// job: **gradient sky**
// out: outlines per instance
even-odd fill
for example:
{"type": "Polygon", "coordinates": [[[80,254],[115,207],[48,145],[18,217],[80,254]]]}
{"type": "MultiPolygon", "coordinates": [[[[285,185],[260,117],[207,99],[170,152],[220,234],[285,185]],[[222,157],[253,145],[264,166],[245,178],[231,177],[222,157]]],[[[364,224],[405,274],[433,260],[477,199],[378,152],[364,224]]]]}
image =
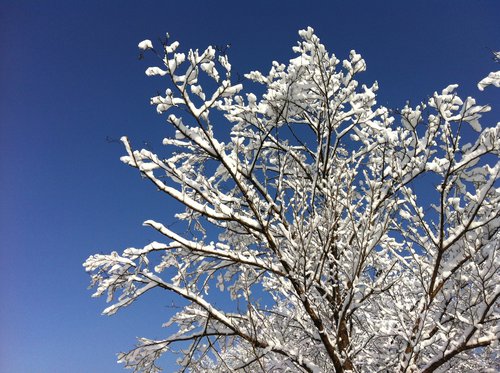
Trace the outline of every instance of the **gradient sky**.
{"type": "Polygon", "coordinates": [[[473,95],[482,103],[500,103],[500,90],[491,88],[479,93],[475,83],[500,66],[493,62],[490,50],[500,50],[499,1],[467,0],[417,1],[201,1],[124,1],[70,0],[50,1],[0,0],[0,371],[8,373],[121,372],[125,370],[116,363],[115,353],[132,347],[137,336],[162,337],[160,325],[169,318],[172,299],[159,292],[111,317],[100,316],[105,301],[90,298],[89,279],[81,264],[89,255],[143,245],[160,237],[140,224],[150,218],[167,223],[173,222],[173,206],[133,170],[118,161],[124,152],[120,144],[106,141],[128,135],[138,147],[144,141],[159,150],[165,122],[149,104],[149,98],[164,90],[161,80],[145,77],[144,71],[154,59],[138,60],[137,43],[146,38],[155,40],[167,32],[185,48],[231,44],[229,55],[234,71],[242,74],[257,69],[267,72],[272,60],[285,62],[292,57],[291,47],[296,43],[298,29],[312,26],[328,49],[343,60],[352,48],[361,53],[367,62],[368,69],[361,81],[370,84],[377,79],[380,87],[378,102],[392,108],[401,107],[407,99],[416,103],[452,83],[459,83],[461,96],[473,95]]]}

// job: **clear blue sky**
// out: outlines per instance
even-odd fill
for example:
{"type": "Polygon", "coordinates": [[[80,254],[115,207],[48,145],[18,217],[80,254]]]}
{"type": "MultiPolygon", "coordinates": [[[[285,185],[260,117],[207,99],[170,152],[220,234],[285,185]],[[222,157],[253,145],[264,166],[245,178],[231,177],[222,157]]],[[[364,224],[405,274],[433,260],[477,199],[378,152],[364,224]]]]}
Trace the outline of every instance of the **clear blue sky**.
{"type": "Polygon", "coordinates": [[[297,29],[311,25],[331,52],[343,59],[354,48],[366,58],[368,67],[364,82],[379,81],[379,104],[400,108],[408,98],[416,102],[451,83],[461,84],[460,94],[475,96],[482,103],[500,103],[500,90],[477,91],[475,84],[489,72],[500,67],[492,61],[489,49],[500,50],[499,0],[397,1],[194,1],[71,1],[0,1],[0,371],[8,373],[120,372],[124,369],[115,363],[115,353],[132,347],[136,336],[161,337],[160,324],[168,319],[170,299],[160,292],[112,317],[99,316],[105,302],[89,298],[91,293],[86,289],[89,279],[80,264],[90,255],[97,252],[120,251],[128,246],[141,246],[158,237],[140,224],[150,218],[172,223],[172,206],[135,172],[121,163],[122,147],[105,139],[129,135],[137,145],[144,141],[159,149],[165,122],[149,104],[149,97],[164,89],[160,80],[144,77],[148,61],[138,61],[137,43],[146,38],[154,40],[168,32],[185,47],[203,48],[209,44],[232,44],[229,54],[235,71],[244,73],[254,69],[267,70],[273,59],[285,62],[292,56],[291,47],[297,39],[297,29]]]}

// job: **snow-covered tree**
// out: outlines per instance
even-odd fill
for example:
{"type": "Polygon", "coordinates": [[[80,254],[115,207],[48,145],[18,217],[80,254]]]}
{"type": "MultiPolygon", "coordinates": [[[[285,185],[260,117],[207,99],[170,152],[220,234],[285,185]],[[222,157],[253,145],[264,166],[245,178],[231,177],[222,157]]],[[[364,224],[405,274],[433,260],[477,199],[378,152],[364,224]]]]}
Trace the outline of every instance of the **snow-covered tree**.
{"type": "MultiPolygon", "coordinates": [[[[169,84],[165,94],[150,99],[159,113],[169,112],[168,122],[173,134],[162,141],[166,150],[158,154],[146,149],[135,150],[127,137],[122,138],[127,153],[121,161],[135,168],[159,190],[186,207],[175,217],[186,225],[175,232],[160,222],[148,220],[144,224],[159,232],[163,241],[106,255],[92,255],[84,264],[98,297],[106,293],[110,305],[103,314],[111,315],[155,288],[184,299],[187,303],[165,324],[170,332],[161,340],[140,338],[135,349],[119,355],[119,361],[135,371],[158,372],[157,359],[165,353],[177,353],[180,371],[205,372],[483,372],[500,370],[499,339],[500,247],[500,124],[481,127],[480,118],[491,107],[458,97],[456,85],[450,85],[421,105],[392,110],[376,105],[377,84],[359,86],[356,76],[367,68],[364,59],[353,50],[343,62],[327,51],[311,28],[298,32],[302,40],[292,49],[297,55],[286,65],[274,62],[268,74],[252,71],[246,75],[250,85],[261,84],[263,94],[243,93],[243,85],[235,83],[227,56],[210,47],[203,51],[177,52],[180,43],[166,40],[159,51],[146,39],[138,47],[159,57],[162,67],[149,67],[145,74],[159,76],[169,84]]],[[[500,84],[498,71],[480,82],[479,88],[500,84]]]]}

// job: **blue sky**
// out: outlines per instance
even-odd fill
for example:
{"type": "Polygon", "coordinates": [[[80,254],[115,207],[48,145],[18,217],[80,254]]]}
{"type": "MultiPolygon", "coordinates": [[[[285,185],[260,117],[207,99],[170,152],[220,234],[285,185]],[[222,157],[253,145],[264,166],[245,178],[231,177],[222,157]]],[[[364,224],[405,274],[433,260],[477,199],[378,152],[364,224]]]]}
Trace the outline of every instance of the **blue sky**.
{"type": "Polygon", "coordinates": [[[234,70],[242,74],[255,69],[267,71],[272,60],[285,62],[292,57],[291,47],[296,43],[298,29],[312,26],[330,51],[344,59],[352,48],[364,55],[368,67],[363,83],[379,82],[379,103],[393,108],[402,106],[407,99],[417,102],[452,83],[459,83],[462,96],[472,95],[482,103],[500,103],[500,90],[488,89],[481,94],[474,85],[489,72],[500,67],[492,61],[490,49],[500,50],[499,4],[498,0],[396,1],[206,1],[14,1],[0,0],[0,371],[12,373],[37,372],[123,372],[123,368],[115,363],[115,353],[130,348],[136,336],[161,337],[160,324],[169,318],[172,299],[161,293],[154,293],[145,300],[112,317],[99,316],[105,302],[89,298],[88,279],[81,265],[90,254],[143,245],[159,237],[140,224],[150,218],[168,223],[173,221],[173,204],[160,195],[133,170],[120,163],[119,157],[125,153],[120,145],[106,140],[128,135],[137,146],[146,141],[158,150],[165,130],[165,118],[158,116],[148,99],[164,89],[161,80],[146,77],[143,72],[153,60],[138,61],[137,43],[146,38],[154,40],[168,32],[186,48],[231,44],[229,54],[234,70]]]}

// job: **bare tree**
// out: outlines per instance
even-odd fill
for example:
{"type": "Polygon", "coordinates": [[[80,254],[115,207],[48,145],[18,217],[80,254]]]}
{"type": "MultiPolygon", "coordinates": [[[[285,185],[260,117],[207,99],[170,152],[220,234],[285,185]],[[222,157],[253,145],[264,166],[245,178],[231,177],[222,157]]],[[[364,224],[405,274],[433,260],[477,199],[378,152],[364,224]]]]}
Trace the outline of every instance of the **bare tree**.
{"type": "MultiPolygon", "coordinates": [[[[297,56],[286,65],[274,62],[268,75],[253,71],[245,77],[264,86],[266,92],[259,98],[251,92],[241,96],[242,84],[233,84],[229,59],[209,47],[203,52],[176,53],[179,43],[166,40],[160,54],[147,39],[138,46],[159,56],[163,66],[147,68],[146,74],[161,76],[170,84],[165,94],[151,98],[159,113],[170,111],[167,122],[176,132],[163,141],[166,156],[144,149],[135,151],[127,138],[122,138],[127,154],[121,161],[135,168],[161,191],[186,207],[176,217],[194,229],[180,234],[151,219],[143,223],[159,232],[165,243],[152,242],[144,247],[89,257],[83,266],[91,275],[96,297],[107,293],[110,306],[103,313],[110,315],[133,302],[150,289],[160,289],[189,301],[167,324],[177,326],[177,332],[160,340],[141,338],[133,350],[120,354],[119,361],[135,371],[157,372],[156,360],[164,353],[177,352],[180,371],[241,372],[473,372],[498,369],[499,313],[500,173],[500,124],[482,129],[479,120],[491,107],[477,104],[473,98],[460,99],[453,84],[416,107],[406,106],[397,113],[376,105],[377,84],[359,86],[356,77],[366,68],[365,61],[353,50],[344,62],[329,54],[311,28],[299,32],[301,40],[293,49],[297,56]],[[225,295],[227,301],[218,307],[213,299],[225,295]]],[[[480,88],[500,83],[497,72],[480,82],[480,88]]]]}

